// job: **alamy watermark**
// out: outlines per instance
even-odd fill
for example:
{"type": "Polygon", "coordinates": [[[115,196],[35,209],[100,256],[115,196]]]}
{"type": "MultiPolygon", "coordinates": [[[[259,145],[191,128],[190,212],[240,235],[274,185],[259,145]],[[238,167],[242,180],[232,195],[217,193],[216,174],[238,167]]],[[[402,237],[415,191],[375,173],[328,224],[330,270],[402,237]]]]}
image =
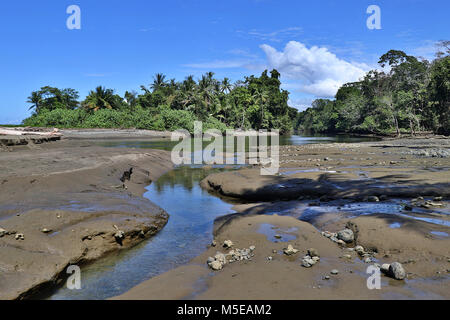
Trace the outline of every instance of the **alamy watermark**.
{"type": "Polygon", "coordinates": [[[374,265],[372,265],[367,268],[366,273],[370,275],[367,280],[367,288],[370,290],[376,289],[379,290],[381,289],[381,272],[380,268],[374,265]]]}
{"type": "Polygon", "coordinates": [[[253,130],[244,131],[238,130],[226,130],[226,134],[224,137],[222,132],[216,129],[212,129],[206,130],[203,134],[203,123],[197,120],[194,124],[194,133],[193,138],[187,130],[178,130],[172,133],[171,140],[179,142],[172,150],[171,156],[172,162],[176,165],[189,164],[195,164],[199,165],[204,164],[225,164],[229,165],[236,164],[243,165],[248,164],[261,166],[261,175],[274,175],[278,173],[279,169],[279,130],[261,130],[257,131],[253,130]],[[208,145],[203,148],[204,142],[210,142],[208,145]]]}
{"type": "Polygon", "coordinates": [[[70,275],[67,280],[66,285],[69,290],[80,290],[81,288],[81,268],[76,265],[70,265],[67,269],[67,274],[71,274],[70,275]]]}
{"type": "Polygon", "coordinates": [[[66,13],[70,15],[67,19],[66,21],[66,25],[69,30],[80,30],[81,28],[81,10],[79,6],[77,5],[71,5],[66,9],[66,13]]]}
{"type": "Polygon", "coordinates": [[[366,22],[367,28],[371,30],[376,29],[378,30],[381,29],[381,10],[379,6],[377,5],[371,5],[367,8],[366,13],[370,15],[366,22]]]}

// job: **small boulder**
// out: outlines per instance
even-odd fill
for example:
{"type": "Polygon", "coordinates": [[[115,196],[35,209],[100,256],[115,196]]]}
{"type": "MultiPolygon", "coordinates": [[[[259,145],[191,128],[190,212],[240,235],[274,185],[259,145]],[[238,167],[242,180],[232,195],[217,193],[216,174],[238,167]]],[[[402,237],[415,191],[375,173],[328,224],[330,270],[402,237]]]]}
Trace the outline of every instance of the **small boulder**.
{"type": "Polygon", "coordinates": [[[367,198],[368,202],[378,202],[381,200],[376,196],[370,196],[367,198]]]}
{"type": "Polygon", "coordinates": [[[342,230],[337,233],[337,237],[338,239],[343,241],[347,243],[350,243],[354,241],[354,234],[352,230],[348,229],[343,229],[345,230],[342,230]]]}
{"type": "Polygon", "coordinates": [[[40,231],[43,233],[49,233],[53,231],[50,229],[44,228],[40,231]]]}
{"type": "Polygon", "coordinates": [[[288,255],[292,255],[298,253],[299,250],[295,249],[294,249],[292,245],[288,245],[288,247],[283,250],[284,254],[288,255]]]}
{"type": "Polygon", "coordinates": [[[223,267],[222,263],[216,260],[209,263],[209,266],[212,270],[217,271],[221,270],[223,267]]]}
{"type": "Polygon", "coordinates": [[[15,235],[15,240],[24,240],[24,234],[19,233],[15,235]]]}
{"type": "Polygon", "coordinates": [[[329,272],[333,275],[336,275],[340,272],[336,269],[334,269],[329,272]]]}
{"type": "Polygon", "coordinates": [[[363,255],[365,251],[363,247],[359,245],[355,247],[355,251],[360,255],[363,255]]]}
{"type": "Polygon", "coordinates": [[[303,257],[302,261],[302,265],[303,267],[308,268],[312,267],[316,262],[317,261],[314,261],[310,256],[306,256],[304,257],[303,257]]]}
{"type": "Polygon", "coordinates": [[[125,235],[124,231],[120,230],[119,230],[114,234],[114,238],[118,241],[124,240],[122,239],[126,236],[125,235]]]}
{"type": "Polygon", "coordinates": [[[223,247],[226,248],[230,248],[234,245],[232,241],[230,240],[225,240],[223,244],[223,247]]]}
{"type": "Polygon", "coordinates": [[[390,266],[390,264],[382,264],[380,268],[381,271],[386,274],[388,273],[390,266]]]}
{"type": "Polygon", "coordinates": [[[406,272],[403,267],[399,262],[395,262],[391,264],[390,265],[388,272],[388,275],[398,280],[402,280],[406,278],[406,272]]]}
{"type": "Polygon", "coordinates": [[[0,229],[0,238],[7,234],[7,231],[5,229],[1,228],[0,229]]]}
{"type": "Polygon", "coordinates": [[[320,256],[318,250],[314,248],[310,248],[309,250],[308,248],[308,255],[311,257],[318,257],[320,256]]]}

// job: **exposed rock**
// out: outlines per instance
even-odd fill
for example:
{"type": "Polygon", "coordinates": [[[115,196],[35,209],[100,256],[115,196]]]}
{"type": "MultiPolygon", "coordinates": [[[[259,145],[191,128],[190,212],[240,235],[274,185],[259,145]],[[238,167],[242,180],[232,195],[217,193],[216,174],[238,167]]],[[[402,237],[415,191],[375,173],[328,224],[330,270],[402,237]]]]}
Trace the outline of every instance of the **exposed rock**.
{"type": "Polygon", "coordinates": [[[223,253],[217,252],[215,256],[214,255],[215,261],[219,261],[223,265],[227,263],[227,261],[226,257],[223,253]]]}
{"type": "Polygon", "coordinates": [[[119,230],[114,234],[114,239],[115,237],[116,241],[121,242],[125,236],[125,235],[124,231],[120,230],[119,230]]]}
{"type": "Polygon", "coordinates": [[[364,248],[361,246],[359,245],[355,247],[355,251],[360,255],[363,255],[365,252],[364,248]]]}
{"type": "Polygon", "coordinates": [[[249,249],[252,253],[256,248],[255,246],[250,246],[249,249]]]}
{"type": "Polygon", "coordinates": [[[334,269],[329,272],[333,275],[336,275],[340,272],[336,269],[334,269]]]}
{"type": "Polygon", "coordinates": [[[218,271],[222,269],[223,268],[223,264],[216,260],[208,264],[211,269],[215,271],[218,271]]]}
{"type": "Polygon", "coordinates": [[[0,229],[0,238],[7,234],[7,231],[5,229],[1,228],[0,229]]]}
{"type": "Polygon", "coordinates": [[[320,256],[318,250],[314,248],[310,248],[309,250],[308,248],[308,255],[311,257],[318,257],[320,256]]]}
{"type": "Polygon", "coordinates": [[[388,272],[388,275],[398,280],[402,280],[406,278],[406,272],[403,267],[399,262],[395,262],[391,264],[390,265],[388,272]]]}
{"type": "Polygon", "coordinates": [[[50,229],[44,228],[40,231],[43,233],[49,233],[53,231],[50,229]]]}
{"type": "Polygon", "coordinates": [[[15,240],[24,240],[24,235],[20,233],[19,233],[15,235],[15,240]]]}
{"type": "Polygon", "coordinates": [[[382,264],[380,268],[381,271],[386,274],[388,273],[390,266],[390,264],[382,264]]]}
{"type": "Polygon", "coordinates": [[[302,263],[301,265],[306,268],[309,268],[313,266],[316,262],[312,259],[311,258],[310,256],[306,256],[302,258],[302,263]]]}
{"type": "Polygon", "coordinates": [[[215,240],[213,240],[211,244],[212,247],[216,247],[217,245],[217,241],[215,240]]]}
{"type": "Polygon", "coordinates": [[[350,259],[353,257],[349,254],[345,254],[344,256],[343,254],[343,258],[350,259]]]}
{"type": "Polygon", "coordinates": [[[371,263],[372,262],[372,258],[370,257],[365,257],[363,261],[365,262],[363,263],[371,263]]]}
{"type": "Polygon", "coordinates": [[[232,241],[230,240],[225,240],[223,244],[223,247],[226,248],[230,248],[234,245],[232,241]]]}
{"type": "Polygon", "coordinates": [[[343,229],[345,230],[342,230],[337,233],[337,237],[338,239],[343,241],[347,243],[350,243],[354,241],[354,234],[352,230],[348,229],[343,229]]]}
{"type": "Polygon", "coordinates": [[[288,247],[283,249],[284,254],[288,255],[292,255],[298,253],[298,252],[300,250],[294,249],[292,245],[288,245],[288,247]]]}
{"type": "Polygon", "coordinates": [[[277,239],[281,239],[283,237],[281,235],[277,234],[273,236],[277,239]]]}
{"type": "Polygon", "coordinates": [[[381,200],[376,196],[369,196],[368,198],[368,202],[378,202],[381,200]]]}

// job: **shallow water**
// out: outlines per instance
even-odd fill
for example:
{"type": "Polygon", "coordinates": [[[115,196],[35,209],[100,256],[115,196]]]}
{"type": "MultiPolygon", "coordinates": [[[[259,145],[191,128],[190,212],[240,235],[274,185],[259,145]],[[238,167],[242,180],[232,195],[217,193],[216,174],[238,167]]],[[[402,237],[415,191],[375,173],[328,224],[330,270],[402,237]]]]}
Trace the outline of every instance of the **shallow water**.
{"type": "Polygon", "coordinates": [[[163,176],[155,183],[148,187],[145,196],[170,213],[170,218],[167,225],[156,236],[132,249],[112,255],[82,268],[82,290],[70,290],[64,287],[56,291],[50,298],[55,299],[104,299],[124,293],[141,282],[186,263],[204,251],[206,247],[212,240],[212,232],[214,219],[219,216],[233,213],[232,205],[225,202],[201,189],[198,182],[211,173],[223,169],[217,168],[206,170],[201,168],[179,167],[163,176]]]}
{"type": "MultiPolygon", "coordinates": [[[[48,299],[104,299],[122,294],[142,282],[186,263],[203,252],[212,239],[213,222],[217,217],[233,213],[232,204],[226,202],[219,198],[209,194],[200,188],[199,182],[210,173],[226,169],[217,166],[209,169],[198,166],[181,166],[161,177],[154,183],[148,187],[144,196],[167,211],[170,216],[168,224],[154,237],[129,250],[116,253],[82,268],[82,290],[69,290],[65,287],[59,288],[48,299]]],[[[364,203],[350,203],[342,206],[330,204],[318,207],[310,207],[306,204],[283,212],[270,212],[291,215],[314,224],[314,220],[323,213],[342,212],[350,216],[374,213],[392,213],[401,214],[401,204],[397,202],[372,204],[364,203]]],[[[280,143],[286,145],[299,145],[312,143],[337,142],[356,142],[373,140],[375,139],[344,137],[315,137],[289,136],[280,138],[280,143]]],[[[98,141],[97,144],[109,147],[120,147],[151,148],[169,150],[176,144],[168,140],[160,141],[156,140],[144,141],[111,141],[98,141]]],[[[272,229],[271,225],[261,227],[260,232],[264,234],[272,241],[289,241],[293,235],[289,234],[292,230],[272,229]],[[276,234],[281,235],[281,239],[274,238],[276,234]]],[[[75,202],[70,206],[78,206],[75,202]]],[[[444,225],[448,225],[448,221],[444,221],[444,225]]],[[[341,218],[337,213],[336,218],[341,218]]]]}

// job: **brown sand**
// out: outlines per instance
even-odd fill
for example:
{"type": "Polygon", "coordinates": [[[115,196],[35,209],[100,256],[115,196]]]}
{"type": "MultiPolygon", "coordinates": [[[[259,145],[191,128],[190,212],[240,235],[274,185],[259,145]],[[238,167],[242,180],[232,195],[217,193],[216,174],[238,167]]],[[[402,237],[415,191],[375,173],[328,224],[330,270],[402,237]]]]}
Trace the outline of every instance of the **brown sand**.
{"type": "Polygon", "coordinates": [[[168,214],[148,200],[142,197],[146,186],[165,172],[171,169],[170,153],[164,151],[108,148],[97,147],[87,140],[74,141],[65,140],[38,145],[30,143],[25,146],[14,147],[0,153],[0,227],[10,233],[0,238],[0,299],[12,299],[29,297],[46,287],[54,285],[63,276],[68,265],[85,263],[98,258],[112,251],[130,247],[155,234],[167,223],[168,214]],[[125,186],[120,180],[124,172],[134,168],[130,181],[125,181],[125,186]],[[114,225],[126,235],[121,244],[113,237],[117,231],[114,225]],[[15,240],[16,234],[24,234],[25,240],[15,240]],[[47,233],[41,232],[45,228],[52,231],[47,233]]]}
{"type": "MultiPolygon", "coordinates": [[[[116,299],[362,299],[450,299],[450,283],[448,275],[450,264],[450,237],[431,235],[431,231],[450,233],[450,228],[396,215],[373,214],[350,219],[335,212],[325,214],[315,221],[315,226],[292,217],[263,215],[295,206],[306,199],[317,202],[320,196],[325,205],[329,200],[339,201],[366,200],[371,196],[383,196],[387,198],[404,198],[407,203],[415,196],[443,196],[448,199],[450,192],[450,158],[425,156],[414,153],[418,150],[442,149],[449,150],[450,139],[431,138],[427,139],[407,139],[355,144],[340,144],[281,147],[281,172],[294,172],[288,175],[267,177],[259,175],[259,168],[247,169],[210,175],[201,182],[204,188],[218,195],[254,202],[234,206],[241,213],[216,219],[214,235],[219,244],[230,238],[237,248],[247,248],[251,245],[256,245],[255,256],[251,261],[243,261],[225,265],[223,270],[214,272],[206,266],[206,260],[218,251],[227,252],[219,246],[209,249],[186,265],[144,282],[116,299]],[[337,231],[342,229],[349,220],[358,226],[358,240],[350,246],[361,245],[374,253],[374,257],[379,264],[397,261],[402,263],[407,273],[407,279],[402,281],[382,275],[382,290],[369,290],[366,284],[367,278],[366,269],[370,264],[364,263],[358,255],[324,237],[316,227],[322,230],[337,231]],[[275,243],[259,232],[262,224],[271,224],[279,230],[287,229],[297,237],[293,241],[275,243]],[[301,267],[301,259],[310,247],[317,248],[322,260],[311,268],[301,267]],[[285,256],[281,251],[289,243],[301,251],[294,256],[285,256]],[[391,228],[390,223],[401,223],[401,228],[391,228]],[[332,268],[341,271],[335,276],[329,274],[332,268]],[[330,280],[323,280],[326,275],[330,275],[330,280]],[[351,259],[343,258],[350,253],[351,259]],[[274,257],[272,261],[266,260],[270,256],[274,257]]],[[[407,213],[422,218],[438,217],[445,221],[449,220],[447,216],[435,213],[431,207],[427,213],[407,213]]]]}

